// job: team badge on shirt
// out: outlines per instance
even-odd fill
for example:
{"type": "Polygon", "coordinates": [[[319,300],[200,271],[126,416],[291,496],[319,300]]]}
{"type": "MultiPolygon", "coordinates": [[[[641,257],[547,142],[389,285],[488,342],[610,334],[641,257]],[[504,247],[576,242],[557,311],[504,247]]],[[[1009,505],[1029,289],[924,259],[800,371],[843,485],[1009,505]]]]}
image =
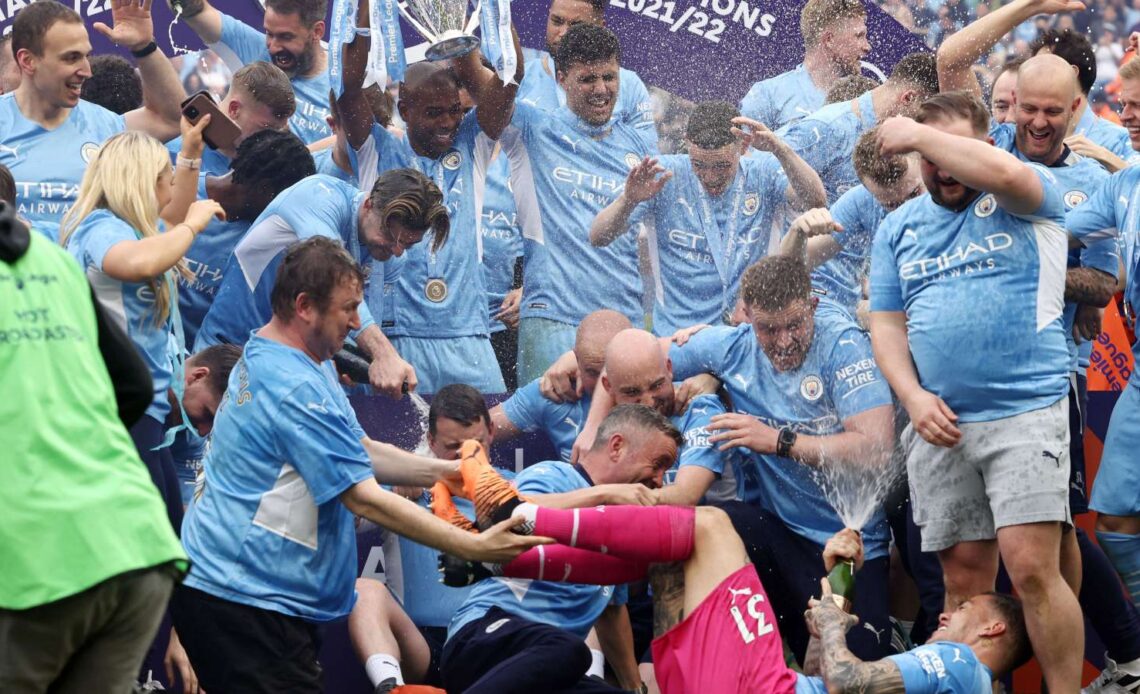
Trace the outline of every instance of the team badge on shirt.
{"type": "Polygon", "coordinates": [[[985,218],[991,215],[995,212],[997,207],[995,197],[991,194],[985,194],[975,205],[974,210],[976,215],[980,218],[985,218]]]}
{"type": "Polygon", "coordinates": [[[442,158],[441,162],[444,168],[452,171],[457,170],[460,166],[462,159],[461,153],[457,151],[453,150],[449,152],[442,158]]]}
{"type": "Polygon", "coordinates": [[[1067,209],[1070,209],[1078,206],[1087,200],[1088,196],[1084,192],[1077,190],[1073,190],[1066,193],[1063,197],[1063,201],[1067,209]]]}
{"type": "Polygon", "coordinates": [[[89,142],[84,144],[81,149],[81,157],[84,163],[90,163],[91,161],[98,152],[100,148],[98,144],[89,142]]]}
{"type": "Polygon", "coordinates": [[[753,193],[745,196],[742,209],[745,216],[752,216],[759,210],[759,198],[757,194],[753,193]]]}
{"type": "Polygon", "coordinates": [[[812,374],[807,376],[801,381],[800,388],[801,396],[807,400],[813,402],[819,399],[823,394],[823,383],[819,376],[812,374]]]}
{"type": "Polygon", "coordinates": [[[636,166],[640,163],[641,159],[637,154],[630,152],[625,154],[624,160],[627,165],[631,169],[636,166]]]}

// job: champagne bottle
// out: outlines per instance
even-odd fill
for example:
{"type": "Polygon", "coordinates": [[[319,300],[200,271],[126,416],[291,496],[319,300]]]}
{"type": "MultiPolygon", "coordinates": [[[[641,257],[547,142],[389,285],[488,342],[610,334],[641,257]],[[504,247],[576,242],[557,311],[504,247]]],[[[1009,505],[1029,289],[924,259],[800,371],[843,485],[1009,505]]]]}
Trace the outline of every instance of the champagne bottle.
{"type": "Polygon", "coordinates": [[[850,612],[855,598],[855,569],[853,561],[839,561],[829,573],[827,578],[832,592],[832,598],[841,609],[850,612]]]}

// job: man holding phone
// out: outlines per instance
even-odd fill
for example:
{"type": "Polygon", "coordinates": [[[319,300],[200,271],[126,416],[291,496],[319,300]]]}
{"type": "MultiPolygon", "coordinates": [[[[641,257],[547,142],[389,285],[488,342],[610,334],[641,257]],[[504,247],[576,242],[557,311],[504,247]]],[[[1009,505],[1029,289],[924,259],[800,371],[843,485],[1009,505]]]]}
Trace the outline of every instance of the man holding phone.
{"type": "MultiPolygon", "coordinates": [[[[230,88],[224,99],[218,104],[206,91],[193,95],[184,103],[182,111],[189,121],[196,124],[203,115],[210,114],[211,120],[204,132],[209,147],[202,152],[201,174],[221,175],[229,170],[239,145],[252,134],[265,130],[283,131],[297,108],[292,86],[287,76],[278,68],[265,61],[254,61],[234,73],[230,88]]],[[[181,137],[167,144],[174,162],[181,147],[181,137]]]]}
{"type": "Polygon", "coordinates": [[[105,139],[126,129],[141,130],[165,142],[179,133],[179,105],[185,94],[177,74],[155,43],[150,1],[112,0],[112,27],[97,22],[94,27],[116,44],[130,49],[136,58],[143,86],[144,106],[121,116],[80,98],[82,84],[92,75],[88,58],[93,50],[83,20],[75,11],[57,2],[33,2],[19,12],[12,26],[11,45],[23,79],[16,91],[0,100],[0,163],[10,169],[16,181],[18,212],[35,229],[53,239],[57,237],[59,223],[72,204],[88,162],[105,139]]]}
{"type": "Polygon", "coordinates": [[[264,34],[213,7],[208,0],[181,0],[177,3],[168,0],[168,4],[180,4],[182,18],[211,49],[215,50],[232,68],[258,61],[267,61],[283,71],[291,80],[298,107],[289,120],[290,128],[308,145],[332,135],[326,122],[329,81],[327,71],[327,50],[322,44],[328,0],[264,0],[264,34]]]}

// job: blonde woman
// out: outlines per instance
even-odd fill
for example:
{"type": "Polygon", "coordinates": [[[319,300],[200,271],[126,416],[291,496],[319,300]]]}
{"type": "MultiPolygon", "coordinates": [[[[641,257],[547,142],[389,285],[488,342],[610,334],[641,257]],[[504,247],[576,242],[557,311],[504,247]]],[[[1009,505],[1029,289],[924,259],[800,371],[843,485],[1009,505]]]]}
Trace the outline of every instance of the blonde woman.
{"type": "Polygon", "coordinates": [[[177,478],[169,449],[153,450],[163,442],[164,423],[171,408],[167,393],[182,345],[175,345],[173,319],[177,309],[176,284],[173,272],[198,233],[215,217],[225,218],[221,206],[212,200],[195,201],[204,122],[193,128],[183,121],[183,149],[172,171],[168,150],[155,139],[137,131],[126,131],[108,139],[91,161],[85,173],[75,203],[61,224],[61,243],[83,266],[99,303],[112,315],[117,316],[151,370],[155,397],[145,415],[130,430],[136,447],[164,498],[175,531],[180,531],[182,508],[177,478]]]}

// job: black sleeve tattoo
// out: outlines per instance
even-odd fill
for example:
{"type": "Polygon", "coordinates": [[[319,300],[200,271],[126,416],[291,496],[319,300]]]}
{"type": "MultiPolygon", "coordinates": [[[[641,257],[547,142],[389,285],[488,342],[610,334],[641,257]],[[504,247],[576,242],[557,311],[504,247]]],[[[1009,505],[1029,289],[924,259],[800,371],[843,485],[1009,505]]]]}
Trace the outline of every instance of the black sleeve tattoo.
{"type": "Polygon", "coordinates": [[[1091,305],[1102,309],[1112,298],[1115,292],[1117,282],[1114,277],[1098,269],[1085,267],[1070,268],[1066,273],[1066,278],[1064,296],[1066,302],[1073,302],[1091,305]]]}
{"type": "Polygon", "coordinates": [[[845,694],[905,694],[905,688],[901,673],[896,665],[890,661],[863,662],[848,650],[846,644],[847,623],[845,615],[836,608],[829,608],[817,614],[817,625],[819,629],[822,654],[822,675],[830,690],[836,688],[845,694]]]}
{"type": "Polygon", "coordinates": [[[660,637],[683,619],[684,605],[684,574],[682,563],[652,564],[648,573],[653,592],[654,606],[654,638],[660,637]]]}

